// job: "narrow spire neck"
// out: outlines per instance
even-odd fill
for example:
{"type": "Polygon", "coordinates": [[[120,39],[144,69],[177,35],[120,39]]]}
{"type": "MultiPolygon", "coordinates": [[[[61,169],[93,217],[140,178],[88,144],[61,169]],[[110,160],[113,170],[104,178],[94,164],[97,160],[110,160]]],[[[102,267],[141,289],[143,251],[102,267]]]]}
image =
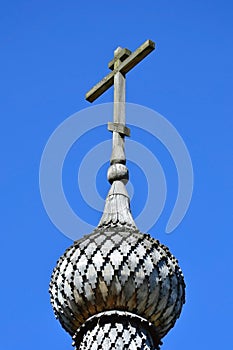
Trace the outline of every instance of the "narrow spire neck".
{"type": "MultiPolygon", "coordinates": [[[[126,225],[136,227],[130,211],[130,199],[125,186],[129,178],[128,170],[126,166],[126,161],[124,144],[125,140],[124,139],[125,135],[129,135],[129,129],[126,128],[125,123],[125,76],[119,70],[114,77],[114,108],[113,123],[109,123],[109,129],[113,134],[112,153],[107,176],[111,186],[110,190],[107,197],[103,214],[98,226],[121,225],[126,225]]],[[[120,59],[122,48],[117,48],[114,53],[114,69],[117,69],[121,61],[120,59]]]]}
{"type": "Polygon", "coordinates": [[[109,192],[107,196],[104,209],[103,214],[99,223],[97,227],[122,225],[132,227],[136,229],[137,228],[132,216],[130,208],[130,201],[128,193],[123,182],[116,179],[112,184],[109,192]]]}
{"type": "Polygon", "coordinates": [[[117,163],[111,164],[108,170],[107,178],[111,185],[111,187],[107,196],[104,209],[103,214],[98,227],[116,225],[124,225],[132,227],[137,228],[131,214],[130,207],[130,199],[127,191],[125,185],[127,184],[129,177],[127,166],[119,162],[117,163]]]}

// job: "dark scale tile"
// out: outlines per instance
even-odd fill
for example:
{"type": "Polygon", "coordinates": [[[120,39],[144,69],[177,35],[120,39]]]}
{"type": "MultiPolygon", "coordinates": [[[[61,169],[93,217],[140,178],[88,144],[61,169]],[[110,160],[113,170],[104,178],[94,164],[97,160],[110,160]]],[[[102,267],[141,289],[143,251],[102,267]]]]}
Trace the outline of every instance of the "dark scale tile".
{"type": "Polygon", "coordinates": [[[74,280],[75,290],[77,287],[77,289],[79,293],[83,293],[83,286],[84,288],[83,282],[83,278],[79,271],[77,270],[76,269],[74,276],[74,280]]]}
{"type": "Polygon", "coordinates": [[[88,301],[92,301],[94,305],[95,300],[95,297],[94,292],[89,282],[84,282],[84,289],[85,297],[88,301]]]}
{"type": "Polygon", "coordinates": [[[124,344],[128,344],[129,343],[131,339],[131,335],[128,329],[128,326],[126,330],[125,328],[122,335],[122,337],[124,344]]]}
{"type": "Polygon", "coordinates": [[[166,310],[166,306],[167,306],[170,294],[170,278],[166,278],[166,279],[162,281],[160,292],[160,300],[158,304],[156,309],[160,312],[161,311],[164,315],[164,313],[166,310]]]}
{"type": "Polygon", "coordinates": [[[166,321],[166,318],[170,316],[172,311],[173,311],[175,304],[175,300],[176,302],[178,292],[177,289],[177,280],[176,276],[171,276],[170,283],[170,290],[168,302],[166,307],[166,311],[164,313],[164,318],[166,321]]]}
{"type": "Polygon", "coordinates": [[[114,274],[114,269],[110,262],[108,262],[105,266],[102,272],[102,275],[107,285],[109,286],[113,278],[114,274]]]}
{"type": "Polygon", "coordinates": [[[71,288],[67,280],[66,280],[64,284],[64,292],[67,297],[68,297],[68,300],[72,300],[74,297],[73,298],[73,293],[71,288]]]}
{"type": "Polygon", "coordinates": [[[90,264],[87,269],[87,279],[91,286],[94,291],[97,281],[97,272],[93,264],[90,264]]]}
{"type": "Polygon", "coordinates": [[[81,241],[79,245],[80,249],[83,250],[87,247],[90,242],[90,239],[88,238],[86,239],[81,241]]]}
{"type": "Polygon", "coordinates": [[[123,263],[125,264],[122,267],[121,272],[119,276],[119,279],[123,286],[124,286],[125,283],[128,279],[130,275],[131,271],[129,268],[127,263],[123,263]]]}
{"type": "Polygon", "coordinates": [[[162,259],[162,255],[161,254],[157,249],[153,249],[150,254],[152,261],[154,266],[157,266],[158,262],[162,259]]]}
{"type": "Polygon", "coordinates": [[[72,253],[70,256],[71,261],[72,263],[77,261],[78,259],[81,255],[81,251],[78,246],[77,248],[76,246],[76,248],[72,253]]]}
{"type": "Polygon", "coordinates": [[[97,251],[94,255],[92,259],[94,266],[95,264],[96,271],[101,271],[101,269],[104,263],[104,259],[100,251],[98,249],[97,251]]]}
{"type": "Polygon", "coordinates": [[[117,270],[121,264],[123,260],[123,256],[121,252],[118,250],[114,249],[114,252],[113,250],[109,257],[111,263],[114,267],[115,270],[117,270]]]}
{"type": "Polygon", "coordinates": [[[113,344],[111,342],[109,338],[105,336],[105,337],[102,343],[102,350],[106,350],[110,349],[113,344]]]}
{"type": "Polygon", "coordinates": [[[101,328],[97,326],[95,326],[99,328],[98,331],[96,338],[98,345],[101,345],[104,339],[104,332],[102,328],[101,326],[101,328]]]}
{"type": "Polygon", "coordinates": [[[98,246],[99,246],[106,240],[106,236],[102,234],[100,235],[96,235],[96,238],[95,236],[94,240],[97,245],[98,246]]]}
{"type": "Polygon", "coordinates": [[[143,283],[143,284],[137,292],[137,312],[144,317],[145,317],[145,309],[147,302],[148,296],[147,291],[148,293],[148,287],[146,283],[143,283]],[[144,295],[144,300],[143,298],[144,295]]]}
{"type": "Polygon", "coordinates": [[[135,271],[139,263],[139,258],[135,251],[132,251],[128,256],[127,262],[128,266],[131,271],[135,271]]]}
{"type": "Polygon", "coordinates": [[[141,288],[140,287],[143,283],[145,279],[145,276],[143,266],[140,266],[140,264],[135,272],[135,284],[137,289],[141,288]]]}
{"type": "Polygon", "coordinates": [[[68,263],[67,259],[63,259],[63,260],[60,266],[59,265],[59,270],[60,274],[64,273],[68,264],[68,263]]]}
{"type": "Polygon", "coordinates": [[[117,245],[122,242],[123,238],[121,235],[117,234],[114,233],[111,238],[113,242],[117,245]]]}
{"type": "Polygon", "coordinates": [[[121,252],[124,257],[127,257],[131,249],[131,244],[130,246],[127,242],[123,241],[120,247],[118,248],[120,252],[121,252]]]}
{"type": "Polygon", "coordinates": [[[139,259],[142,259],[142,263],[144,259],[147,254],[147,252],[143,245],[144,244],[139,244],[136,249],[135,251],[139,259]]]}
{"type": "Polygon", "coordinates": [[[72,276],[74,272],[74,267],[72,263],[70,261],[65,271],[65,276],[66,280],[70,281],[72,278],[72,276]]]}
{"type": "Polygon", "coordinates": [[[132,246],[136,245],[138,242],[137,236],[132,235],[128,235],[125,239],[128,244],[132,246]]]}
{"type": "Polygon", "coordinates": [[[103,243],[104,244],[100,246],[100,250],[104,258],[105,257],[106,257],[110,250],[114,247],[114,243],[109,239],[108,239],[103,243]]]}
{"type": "Polygon", "coordinates": [[[88,260],[85,254],[82,254],[76,264],[76,268],[80,273],[80,274],[84,276],[86,271],[87,271],[87,264],[88,260]]]}
{"type": "MultiPolygon", "coordinates": [[[[110,329],[109,328],[109,332],[108,332],[111,343],[111,344],[115,344],[117,337],[117,329],[114,327],[112,327],[110,332],[110,329]]],[[[109,324],[110,326],[111,328],[111,324],[109,324]]]]}
{"type": "Polygon", "coordinates": [[[146,257],[146,259],[145,257],[142,267],[143,265],[143,271],[144,269],[145,276],[149,277],[151,274],[154,268],[154,266],[151,258],[148,254],[146,257]]]}
{"type": "Polygon", "coordinates": [[[86,254],[87,258],[91,258],[93,256],[93,252],[95,252],[97,248],[97,244],[95,242],[91,242],[85,249],[85,256],[86,254]]]}
{"type": "Polygon", "coordinates": [[[159,275],[161,280],[164,280],[170,275],[168,265],[167,267],[167,262],[164,260],[160,260],[158,268],[159,268],[159,275]]]}

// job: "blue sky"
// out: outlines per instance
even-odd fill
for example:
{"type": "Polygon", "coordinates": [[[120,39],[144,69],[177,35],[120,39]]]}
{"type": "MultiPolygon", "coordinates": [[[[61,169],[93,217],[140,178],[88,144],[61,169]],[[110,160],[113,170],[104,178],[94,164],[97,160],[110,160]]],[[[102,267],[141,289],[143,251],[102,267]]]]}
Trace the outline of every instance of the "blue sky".
{"type": "MultiPolygon", "coordinates": [[[[193,198],[188,213],[178,228],[170,236],[164,233],[165,224],[174,201],[176,180],[171,180],[165,210],[157,224],[150,231],[151,235],[167,245],[178,259],[184,273],[187,286],[187,301],[182,314],[175,327],[164,340],[163,349],[209,349],[230,348],[232,344],[233,283],[232,278],[232,206],[233,189],[232,185],[233,79],[233,62],[232,27],[233,5],[231,1],[135,0],[113,2],[107,1],[92,2],[76,1],[2,1],[0,14],[1,76],[1,96],[0,111],[2,124],[1,133],[2,166],[1,175],[1,230],[1,318],[0,325],[2,350],[72,349],[70,337],[64,332],[54,317],[49,301],[48,288],[51,272],[58,258],[72,242],[57,230],[48,218],[41,201],[38,182],[40,158],[47,140],[56,127],[70,115],[89,106],[84,97],[86,92],[108,72],[107,64],[112,58],[114,49],[119,45],[134,50],[149,37],[157,43],[157,50],[127,75],[127,101],[144,105],[157,111],[170,120],[183,138],[192,158],[195,180],[193,198]]],[[[79,148],[75,145],[70,156],[65,175],[67,195],[71,194],[70,202],[75,203],[74,162],[78,161],[79,148]]],[[[166,175],[175,178],[176,174],[169,158],[159,144],[155,144],[152,150],[164,166],[166,175]]],[[[103,170],[98,177],[99,191],[104,195],[107,188],[103,170]]],[[[111,89],[95,103],[112,102],[112,93],[111,89]]],[[[149,135],[141,135],[141,142],[150,145],[149,135]]],[[[95,136],[98,144],[101,135],[108,138],[107,130],[95,136]]],[[[94,212],[91,220],[97,224],[98,218],[94,212]]],[[[135,192],[139,184],[135,176],[135,192]]],[[[93,137],[89,135],[91,145],[93,137]]]]}

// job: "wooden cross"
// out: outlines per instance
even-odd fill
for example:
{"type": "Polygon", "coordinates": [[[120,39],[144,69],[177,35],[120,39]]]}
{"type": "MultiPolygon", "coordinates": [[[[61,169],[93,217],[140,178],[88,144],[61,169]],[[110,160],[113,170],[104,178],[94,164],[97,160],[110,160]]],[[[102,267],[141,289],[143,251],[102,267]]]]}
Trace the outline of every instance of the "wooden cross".
{"type": "Polygon", "coordinates": [[[114,51],[114,56],[113,60],[109,62],[108,66],[112,71],[91,89],[86,93],[86,99],[90,102],[94,101],[113,85],[114,85],[114,114],[113,123],[108,123],[108,129],[113,132],[113,149],[111,159],[111,164],[118,163],[125,164],[124,140],[124,136],[130,136],[130,130],[125,125],[125,75],[151,52],[155,49],[155,43],[150,40],[148,40],[132,53],[126,48],[123,49],[119,47],[114,51]]]}

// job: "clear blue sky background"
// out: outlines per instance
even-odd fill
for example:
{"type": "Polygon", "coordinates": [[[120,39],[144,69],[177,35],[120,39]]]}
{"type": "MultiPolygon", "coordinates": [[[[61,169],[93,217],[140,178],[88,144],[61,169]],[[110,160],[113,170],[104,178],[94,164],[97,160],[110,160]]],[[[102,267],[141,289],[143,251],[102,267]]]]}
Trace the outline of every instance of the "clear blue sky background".
{"type": "MultiPolygon", "coordinates": [[[[232,348],[233,283],[232,268],[232,203],[233,95],[233,1],[200,0],[88,1],[28,1],[2,1],[0,9],[1,80],[0,84],[1,146],[1,286],[0,348],[6,350],[72,349],[70,337],[65,333],[55,319],[49,302],[48,287],[51,272],[57,259],[72,242],[59,232],[50,221],[41,202],[38,183],[38,173],[41,154],[49,136],[64,119],[77,111],[89,106],[83,97],[88,89],[108,72],[107,64],[112,58],[113,50],[119,45],[133,50],[148,38],[157,42],[157,50],[149,58],[128,74],[127,100],[155,109],[170,120],[182,136],[192,157],[195,179],[195,188],[190,210],[181,224],[171,236],[164,233],[164,224],[173,205],[169,201],[158,225],[152,228],[151,234],[169,246],[180,262],[187,284],[187,302],[175,327],[164,340],[163,350],[228,349],[232,348]]],[[[112,101],[112,90],[101,97],[97,103],[112,101]]],[[[157,146],[160,159],[169,172],[169,162],[163,159],[163,153],[157,146]]]]}

